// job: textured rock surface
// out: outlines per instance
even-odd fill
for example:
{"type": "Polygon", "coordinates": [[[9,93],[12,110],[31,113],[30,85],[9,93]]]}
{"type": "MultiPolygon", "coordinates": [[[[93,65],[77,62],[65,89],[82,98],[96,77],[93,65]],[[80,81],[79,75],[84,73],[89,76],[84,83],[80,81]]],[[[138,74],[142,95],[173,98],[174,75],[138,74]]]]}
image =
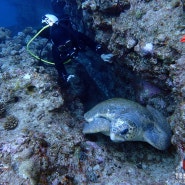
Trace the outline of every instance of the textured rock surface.
{"type": "Polygon", "coordinates": [[[150,80],[163,88],[170,88],[170,82],[172,82],[168,75],[170,70],[170,64],[173,64],[183,51],[182,44],[178,41],[182,34],[180,27],[183,21],[183,12],[179,1],[174,1],[166,3],[166,1],[154,2],[156,1],[113,1],[110,3],[106,3],[106,1],[85,1],[82,5],[85,16],[92,15],[91,27],[95,32],[96,40],[100,43],[105,44],[109,51],[110,51],[117,56],[117,63],[124,63],[129,66],[134,70],[140,73],[144,77],[150,80]],[[153,49],[146,47],[149,45],[153,45],[153,49]],[[115,12],[115,8],[120,10],[115,12]]]}
{"type": "MultiPolygon", "coordinates": [[[[121,66],[123,63],[129,66],[147,81],[153,84],[175,97],[174,105],[182,101],[183,91],[183,76],[184,66],[183,68],[184,60],[184,44],[179,42],[181,37],[184,33],[184,19],[181,1],[176,0],[170,1],[131,1],[113,1],[109,3],[106,1],[89,1],[82,2],[82,8],[85,15],[91,19],[91,24],[88,26],[94,30],[96,39],[99,43],[105,44],[110,51],[117,56],[116,65],[121,66]],[[122,9],[115,14],[115,7],[122,9]]],[[[166,108],[170,112],[170,107],[166,108]]]]}
{"type": "MultiPolygon", "coordinates": [[[[103,63],[88,51],[85,55],[81,54],[78,59],[81,64],[73,64],[67,67],[70,73],[77,76],[70,89],[61,91],[56,83],[57,79],[56,71],[51,66],[42,66],[26,52],[26,44],[36,31],[28,28],[13,38],[6,37],[0,44],[0,100],[4,102],[6,110],[0,118],[0,183],[13,185],[18,184],[37,184],[41,185],[52,184],[95,184],[99,185],[108,184],[166,184],[171,185],[180,184],[180,180],[175,173],[182,173],[181,159],[184,155],[185,148],[184,143],[184,114],[185,110],[184,101],[184,44],[179,41],[184,32],[184,14],[180,0],[167,1],[163,0],[158,1],[150,0],[141,1],[129,0],[125,1],[89,0],[83,2],[71,0],[68,7],[79,30],[86,28],[86,33],[93,37],[106,48],[108,53],[112,52],[116,56],[112,64],[103,63]],[[174,146],[178,148],[179,156],[172,146],[168,151],[162,152],[142,143],[126,143],[118,144],[112,143],[105,137],[97,135],[86,139],[82,133],[83,124],[84,102],[89,102],[91,92],[98,92],[98,88],[106,98],[118,96],[135,100],[143,104],[149,104],[164,113],[174,131],[172,141],[174,146]],[[9,115],[15,116],[20,122],[14,130],[4,130],[3,125],[9,115]],[[86,68],[89,77],[85,72],[86,68]]],[[[46,41],[42,39],[36,39],[31,47],[37,55],[46,41]]],[[[93,106],[102,98],[97,95],[89,104],[86,109],[93,106]]],[[[50,44],[43,50],[43,57],[48,57],[50,49],[50,44]]]]}
{"type": "MultiPolygon", "coordinates": [[[[84,108],[81,100],[86,101],[90,100],[87,95],[89,87],[93,92],[97,92],[93,86],[93,81],[88,77],[80,81],[78,74],[82,75],[82,66],[74,63],[65,67],[73,74],[80,69],[80,73],[75,74],[77,79],[72,83],[70,88],[61,90],[57,84],[57,75],[55,69],[49,66],[40,66],[37,60],[28,55],[25,48],[25,43],[34,35],[34,30],[28,28],[16,36],[1,43],[1,53],[0,64],[1,68],[0,75],[0,98],[6,105],[6,111],[0,119],[0,182],[3,184],[17,185],[25,184],[37,185],[62,184],[87,184],[91,185],[96,184],[103,184],[108,181],[112,184],[135,184],[139,183],[143,184],[160,183],[175,184],[176,181],[174,173],[178,164],[178,158],[173,150],[161,152],[148,145],[140,143],[125,144],[113,144],[105,137],[99,136],[91,138],[85,138],[82,133],[84,118],[83,120],[84,108]],[[5,130],[3,125],[9,115],[16,117],[19,121],[18,126],[12,130],[5,130]],[[88,80],[86,83],[88,88],[85,88],[84,80],[88,80]]],[[[45,40],[36,39],[33,43],[32,48],[34,53],[45,44],[45,40]]],[[[49,51],[50,45],[43,50],[43,58],[49,51]]],[[[93,100],[94,104],[98,103],[93,100]]],[[[95,93],[95,98],[98,98],[95,93]]]]}
{"type": "MultiPolygon", "coordinates": [[[[95,39],[100,43],[107,48],[107,52],[112,52],[116,57],[115,64],[118,68],[114,68],[119,77],[124,77],[124,66],[130,67],[131,71],[135,71],[143,81],[141,86],[137,87],[142,89],[139,94],[136,100],[142,103],[153,104],[158,110],[164,110],[173,129],[174,133],[172,142],[177,148],[179,152],[181,161],[185,154],[185,139],[184,111],[185,113],[184,104],[184,52],[185,48],[184,43],[180,43],[180,39],[184,33],[184,22],[185,22],[182,4],[183,1],[178,0],[166,1],[136,1],[132,0],[124,1],[109,1],[87,0],[81,4],[81,5],[87,28],[94,31],[95,39]]],[[[121,82],[124,78],[120,78],[121,82]]]]}

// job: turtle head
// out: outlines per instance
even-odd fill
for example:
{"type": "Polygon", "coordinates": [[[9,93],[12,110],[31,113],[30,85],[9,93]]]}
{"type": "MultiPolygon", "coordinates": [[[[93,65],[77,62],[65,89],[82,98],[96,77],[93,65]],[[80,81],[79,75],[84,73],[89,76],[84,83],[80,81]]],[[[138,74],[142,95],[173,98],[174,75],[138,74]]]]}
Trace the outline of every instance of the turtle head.
{"type": "Polygon", "coordinates": [[[112,126],[110,132],[110,137],[112,141],[116,142],[129,141],[134,140],[135,135],[136,137],[137,128],[134,122],[133,123],[130,119],[122,117],[120,117],[115,121],[117,122],[112,123],[112,126]]]}

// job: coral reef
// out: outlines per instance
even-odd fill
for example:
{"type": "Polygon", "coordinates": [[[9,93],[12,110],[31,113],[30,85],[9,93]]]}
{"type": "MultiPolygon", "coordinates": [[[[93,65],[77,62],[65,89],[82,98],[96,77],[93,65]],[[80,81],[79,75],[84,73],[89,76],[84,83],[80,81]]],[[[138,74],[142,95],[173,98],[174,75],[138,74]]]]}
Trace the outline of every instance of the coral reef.
{"type": "MultiPolygon", "coordinates": [[[[182,160],[185,154],[184,138],[185,133],[184,120],[185,107],[184,98],[185,94],[184,67],[184,44],[178,41],[184,33],[184,14],[180,0],[167,1],[163,0],[157,1],[115,0],[111,1],[103,0],[91,0],[82,1],[69,0],[67,4],[72,19],[78,30],[86,29],[86,34],[93,38],[105,48],[107,52],[114,55],[114,63],[104,63],[91,51],[80,53],[76,63],[66,65],[67,70],[76,77],[68,89],[61,89],[57,83],[57,72],[52,66],[41,64],[26,52],[26,43],[35,35],[36,31],[30,27],[12,37],[9,36],[9,31],[2,31],[3,36],[0,45],[0,98],[4,103],[0,104],[0,161],[0,184],[7,184],[12,185],[19,184],[44,185],[51,184],[55,185],[62,184],[80,185],[107,184],[140,184],[144,185],[155,184],[179,185],[184,180],[179,178],[184,172],[182,168],[182,160]],[[100,135],[84,136],[82,132],[84,123],[84,112],[102,100],[116,96],[133,100],[145,105],[151,105],[165,115],[173,131],[172,141],[173,145],[166,151],[159,151],[146,143],[135,142],[113,143],[105,136],[100,135]],[[15,130],[5,130],[13,128],[9,121],[4,130],[3,123],[8,120],[10,115],[15,115],[19,123],[15,130]]],[[[51,44],[48,44],[43,50],[46,40],[38,37],[31,44],[30,48],[37,56],[43,48],[42,58],[50,58],[51,44]]]]}
{"type": "MultiPolygon", "coordinates": [[[[0,120],[1,123],[5,123],[8,119],[8,115],[15,115],[19,123],[18,128],[6,131],[0,123],[0,175],[1,183],[7,183],[11,185],[18,184],[44,185],[51,184],[90,184],[101,184],[104,182],[110,182],[113,184],[120,184],[127,183],[138,184],[163,183],[174,184],[176,180],[173,174],[178,163],[178,159],[173,149],[164,152],[160,152],[147,144],[135,143],[113,144],[107,137],[101,136],[84,137],[82,132],[84,120],[83,115],[85,111],[99,100],[97,93],[91,103],[86,108],[83,102],[89,100],[93,92],[99,92],[93,86],[95,84],[88,75],[78,77],[78,75],[85,75],[85,71],[80,68],[84,67],[75,63],[66,66],[69,71],[76,76],[76,80],[74,80],[69,89],[60,89],[57,83],[57,74],[54,68],[50,66],[39,65],[38,61],[31,57],[27,52],[25,48],[25,43],[34,35],[35,31],[29,28],[25,33],[21,32],[16,36],[6,41],[0,45],[2,57],[0,59],[1,64],[0,79],[0,99],[4,101],[6,105],[6,114],[0,120]],[[156,168],[160,173],[155,174],[156,168]],[[88,91],[92,92],[88,97],[88,91]]],[[[32,49],[34,53],[38,53],[38,48],[42,48],[46,39],[37,38],[33,43],[32,49]]],[[[159,91],[151,88],[148,84],[145,84],[146,89],[151,89],[150,93],[155,94],[159,91]]],[[[43,50],[44,55],[50,51],[50,45],[43,50]]],[[[80,55],[81,58],[89,60],[86,56],[80,55]]],[[[6,129],[12,128],[11,125],[6,125],[6,129]]]]}
{"type": "Polygon", "coordinates": [[[3,27],[0,27],[0,43],[4,41],[10,37],[11,31],[10,30],[3,27]]]}
{"type": "MultiPolygon", "coordinates": [[[[183,86],[183,68],[180,63],[183,63],[184,48],[183,43],[179,42],[181,37],[184,33],[183,23],[184,23],[182,4],[179,0],[175,0],[167,3],[164,1],[157,2],[151,1],[132,1],[134,0],[127,1],[127,6],[122,6],[125,1],[113,1],[109,4],[104,1],[93,0],[95,1],[86,1],[82,3],[83,15],[86,15],[86,20],[91,20],[91,23],[86,26],[94,30],[96,40],[107,47],[108,52],[112,52],[116,57],[117,55],[116,65],[121,68],[124,64],[132,70],[137,72],[137,73],[144,81],[139,88],[142,88],[139,94],[139,98],[142,102],[146,95],[143,94],[147,87],[149,91],[157,91],[160,96],[156,98],[156,94],[151,93],[143,103],[153,103],[157,108],[157,104],[161,104],[160,109],[166,110],[168,116],[173,114],[171,113],[179,111],[179,103],[184,101],[182,100],[183,86]],[[115,5],[124,7],[118,14],[114,14],[115,5]],[[167,102],[164,98],[165,94],[169,95],[167,102]],[[162,108],[162,102],[169,104],[162,108]],[[152,85],[146,85],[146,83],[150,83],[152,85]],[[159,103],[154,103],[156,99],[159,103]],[[174,102],[170,106],[170,101],[174,102]],[[109,12],[105,11],[109,8],[109,12]],[[153,95],[155,99],[151,99],[153,95]]],[[[175,113],[172,117],[177,117],[180,115],[175,113]]],[[[174,125],[173,120],[170,125],[174,125]]],[[[120,73],[124,73],[120,69],[120,73]]]]}
{"type": "Polygon", "coordinates": [[[7,119],[3,126],[5,130],[10,130],[14,129],[18,126],[18,122],[19,122],[17,118],[14,116],[9,116],[5,119],[7,119]]]}
{"type": "Polygon", "coordinates": [[[2,101],[0,101],[0,117],[2,117],[6,110],[6,107],[4,102],[2,101]]]}
{"type": "Polygon", "coordinates": [[[164,84],[168,89],[170,86],[169,81],[173,81],[168,76],[169,70],[170,72],[169,64],[172,64],[182,51],[178,37],[180,37],[179,26],[178,21],[182,20],[182,13],[180,3],[175,6],[173,2],[167,4],[162,1],[156,3],[153,1],[127,1],[127,6],[123,6],[125,1],[114,1],[110,3],[103,1],[93,0],[95,1],[86,1],[82,3],[82,7],[86,16],[92,16],[92,24],[88,26],[95,31],[95,36],[98,42],[106,45],[109,51],[116,55],[118,59],[117,61],[118,65],[122,62],[131,67],[142,75],[145,79],[155,79],[154,83],[163,88],[164,90],[164,84]],[[123,8],[118,14],[114,14],[115,5],[123,8]],[[151,55],[148,57],[142,57],[149,54],[151,55]],[[109,8],[109,12],[105,11],[109,8]],[[91,7],[97,7],[92,9],[91,7]],[[169,19],[172,21],[167,21],[169,19]]]}

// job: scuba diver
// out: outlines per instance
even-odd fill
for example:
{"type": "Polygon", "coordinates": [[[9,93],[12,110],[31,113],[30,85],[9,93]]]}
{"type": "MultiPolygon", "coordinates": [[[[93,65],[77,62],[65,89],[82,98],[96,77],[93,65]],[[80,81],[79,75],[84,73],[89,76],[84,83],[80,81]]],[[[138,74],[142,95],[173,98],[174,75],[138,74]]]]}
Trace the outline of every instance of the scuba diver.
{"type": "MultiPolygon", "coordinates": [[[[66,70],[64,64],[73,59],[77,57],[78,53],[81,49],[82,47],[87,46],[91,49],[95,51],[99,50],[100,52],[101,46],[96,43],[84,34],[73,29],[71,22],[68,15],[65,12],[65,8],[66,4],[64,1],[54,0],[51,2],[53,10],[57,16],[56,16],[52,14],[46,14],[42,19],[42,24],[44,24],[48,27],[42,31],[40,35],[40,36],[48,39],[51,40],[52,44],[52,52],[55,68],[57,69],[59,77],[59,84],[64,84],[74,77],[74,75],[69,75],[66,70]]],[[[104,61],[108,61],[112,59],[113,54],[102,54],[101,57],[104,61]]]]}
{"type": "Polygon", "coordinates": [[[52,44],[52,54],[55,66],[58,72],[59,77],[59,81],[60,80],[64,82],[68,82],[71,77],[73,77],[72,75],[68,75],[68,74],[65,68],[64,63],[66,63],[77,56],[79,49],[77,41],[77,36],[75,32],[71,31],[71,25],[67,23],[68,24],[62,24],[56,16],[51,14],[46,14],[42,19],[42,24],[46,24],[50,26],[42,32],[41,36],[50,40],[51,40],[52,44]]]}

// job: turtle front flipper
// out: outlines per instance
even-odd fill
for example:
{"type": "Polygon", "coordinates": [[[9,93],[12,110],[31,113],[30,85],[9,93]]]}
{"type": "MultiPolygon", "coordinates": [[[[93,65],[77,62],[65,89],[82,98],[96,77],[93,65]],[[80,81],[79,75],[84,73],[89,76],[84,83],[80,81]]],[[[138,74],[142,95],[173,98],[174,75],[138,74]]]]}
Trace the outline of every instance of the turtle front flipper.
{"type": "Polygon", "coordinates": [[[154,128],[153,126],[152,131],[150,130],[149,129],[146,133],[146,137],[144,138],[148,139],[148,142],[156,148],[158,148],[160,150],[164,150],[168,148],[170,146],[171,142],[171,138],[172,134],[171,129],[169,124],[166,120],[164,116],[157,110],[150,106],[147,106],[147,108],[151,114],[153,118],[154,122],[154,128]]]}
{"type": "Polygon", "coordinates": [[[169,135],[170,138],[172,134],[172,132],[169,124],[166,120],[166,119],[159,111],[148,105],[147,108],[151,114],[155,122],[155,126],[160,130],[164,131],[167,135],[169,135]]]}
{"type": "Polygon", "coordinates": [[[159,130],[155,127],[145,131],[143,137],[144,137],[144,141],[145,141],[150,144],[154,147],[160,150],[165,150],[169,147],[171,143],[170,140],[171,140],[168,134],[163,131],[159,130]]]}
{"type": "Polygon", "coordinates": [[[85,125],[83,129],[83,133],[86,134],[96,133],[100,132],[106,135],[109,135],[110,131],[110,121],[105,118],[94,118],[93,120],[88,123],[85,123],[85,125]]]}

